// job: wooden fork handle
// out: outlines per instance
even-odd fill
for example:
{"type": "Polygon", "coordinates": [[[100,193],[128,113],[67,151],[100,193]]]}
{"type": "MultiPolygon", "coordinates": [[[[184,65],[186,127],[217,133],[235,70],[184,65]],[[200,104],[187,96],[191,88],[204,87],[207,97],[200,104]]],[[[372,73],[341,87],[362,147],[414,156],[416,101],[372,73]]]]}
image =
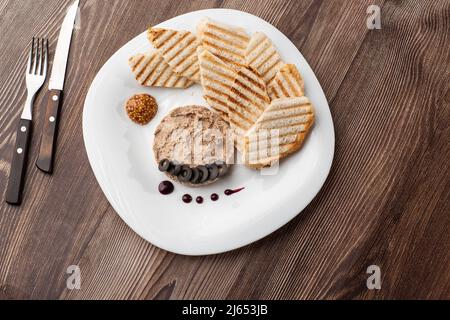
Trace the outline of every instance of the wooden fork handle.
{"type": "Polygon", "coordinates": [[[22,193],[24,182],[24,178],[26,170],[29,146],[31,135],[31,128],[32,130],[31,120],[24,119],[20,119],[18,129],[17,129],[15,145],[10,170],[8,185],[5,197],[7,203],[15,205],[20,205],[22,198],[22,193]]]}
{"type": "Polygon", "coordinates": [[[56,139],[57,135],[60,112],[60,108],[62,101],[62,91],[58,90],[49,90],[47,97],[48,98],[41,138],[39,153],[36,163],[37,167],[41,170],[47,173],[52,173],[53,169],[53,165],[56,145],[56,139]]]}

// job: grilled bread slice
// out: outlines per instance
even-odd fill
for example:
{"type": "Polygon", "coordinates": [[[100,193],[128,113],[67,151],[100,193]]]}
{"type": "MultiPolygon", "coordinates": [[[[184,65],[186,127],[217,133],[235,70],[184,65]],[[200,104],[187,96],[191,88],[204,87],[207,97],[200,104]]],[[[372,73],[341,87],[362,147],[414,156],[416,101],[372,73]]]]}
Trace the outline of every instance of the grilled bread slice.
{"type": "Polygon", "coordinates": [[[245,65],[245,51],[249,42],[249,38],[244,29],[230,26],[207,19],[203,19],[197,26],[197,32],[200,40],[203,47],[222,60],[230,67],[237,71],[243,66],[245,65]]]}
{"type": "Polygon", "coordinates": [[[196,50],[200,43],[195,35],[188,31],[179,31],[161,28],[149,28],[147,34],[148,39],[156,49],[158,49],[164,59],[173,69],[178,74],[196,82],[200,82],[199,68],[196,50]]]}
{"type": "Polygon", "coordinates": [[[286,98],[274,99],[269,106],[251,129],[247,133],[245,137],[245,144],[244,163],[249,167],[258,169],[272,165],[279,160],[299,150],[314,121],[314,110],[308,98],[304,97],[286,98]]]}
{"type": "Polygon", "coordinates": [[[246,49],[245,56],[246,64],[252,67],[257,70],[264,80],[266,84],[269,84],[275,76],[278,71],[282,68],[284,64],[279,55],[273,44],[268,37],[264,34],[260,32],[255,32],[252,36],[250,40],[246,49]]]}
{"type": "Polygon", "coordinates": [[[175,88],[187,88],[194,83],[187,78],[180,76],[174,72],[172,68],[168,65],[157,51],[144,54],[138,54],[129,58],[129,64],[133,73],[134,73],[136,79],[141,85],[148,86],[175,88]]]}
{"type": "Polygon", "coordinates": [[[304,95],[304,82],[298,70],[295,65],[291,64],[285,64],[277,73],[273,80],[272,80],[268,86],[268,90],[270,98],[273,99],[288,97],[299,97],[304,95]]]}
{"type": "Polygon", "coordinates": [[[267,94],[266,87],[264,82],[257,71],[250,67],[242,67],[237,74],[228,97],[228,119],[232,130],[236,148],[242,153],[244,150],[244,138],[245,134],[255,123],[270,103],[269,97],[267,94]]]}
{"type": "Polygon", "coordinates": [[[209,105],[225,120],[228,121],[228,99],[230,91],[236,77],[236,72],[224,62],[202,46],[197,49],[199,64],[200,66],[201,84],[203,88],[204,98],[209,105]]]}

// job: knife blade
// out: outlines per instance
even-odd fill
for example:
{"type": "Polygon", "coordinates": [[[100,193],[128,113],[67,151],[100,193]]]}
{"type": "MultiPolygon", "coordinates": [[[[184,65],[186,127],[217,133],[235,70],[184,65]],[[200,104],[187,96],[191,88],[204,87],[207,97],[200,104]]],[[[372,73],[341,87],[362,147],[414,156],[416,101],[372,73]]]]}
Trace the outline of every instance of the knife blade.
{"type": "Polygon", "coordinates": [[[57,132],[58,128],[60,109],[62,102],[62,96],[64,84],[67,63],[75,20],[80,0],[76,0],[69,8],[63,21],[58,38],[53,64],[49,82],[47,97],[47,103],[43,127],[41,135],[41,140],[38,158],[35,165],[41,170],[47,173],[52,173],[56,143],[57,132]]]}
{"type": "Polygon", "coordinates": [[[55,89],[59,90],[63,90],[66,69],[73,29],[78,8],[79,0],[76,0],[69,8],[62,24],[59,35],[54,58],[53,63],[52,70],[49,82],[49,90],[55,89]]]}

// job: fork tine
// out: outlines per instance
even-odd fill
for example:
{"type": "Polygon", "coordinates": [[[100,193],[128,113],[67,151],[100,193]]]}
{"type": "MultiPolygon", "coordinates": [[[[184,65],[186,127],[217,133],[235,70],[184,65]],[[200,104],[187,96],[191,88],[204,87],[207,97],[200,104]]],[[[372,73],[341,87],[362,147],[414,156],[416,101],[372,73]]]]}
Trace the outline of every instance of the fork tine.
{"type": "Polygon", "coordinates": [[[42,65],[42,57],[43,59],[42,52],[42,38],[38,38],[38,49],[36,55],[39,56],[36,68],[36,73],[38,76],[41,75],[42,65]]]}
{"type": "Polygon", "coordinates": [[[35,74],[40,75],[42,63],[42,47],[41,40],[43,39],[38,38],[37,42],[38,46],[37,44],[36,56],[37,60],[37,65],[35,74]]]}
{"type": "Polygon", "coordinates": [[[35,74],[36,72],[36,67],[38,55],[38,51],[39,41],[37,38],[35,49],[34,47],[33,54],[33,64],[32,69],[30,73],[35,74]]]}
{"type": "Polygon", "coordinates": [[[31,45],[30,47],[28,60],[27,67],[27,73],[31,73],[31,65],[33,53],[34,43],[34,38],[33,36],[31,45]]]}
{"type": "Polygon", "coordinates": [[[43,69],[43,74],[45,77],[47,72],[48,56],[48,40],[49,39],[45,38],[45,46],[43,41],[44,50],[44,54],[43,69]]]}

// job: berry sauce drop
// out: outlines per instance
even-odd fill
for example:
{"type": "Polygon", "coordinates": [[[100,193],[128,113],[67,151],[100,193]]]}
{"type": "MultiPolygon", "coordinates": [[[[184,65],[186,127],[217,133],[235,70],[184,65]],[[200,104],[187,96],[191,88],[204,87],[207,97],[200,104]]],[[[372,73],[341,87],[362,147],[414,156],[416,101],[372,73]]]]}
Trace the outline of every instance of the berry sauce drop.
{"type": "Polygon", "coordinates": [[[182,197],[182,201],[186,203],[190,203],[192,200],[192,199],[191,195],[187,194],[184,194],[182,197]]]}
{"type": "Polygon", "coordinates": [[[229,196],[240,191],[244,189],[246,187],[241,187],[243,188],[233,189],[226,189],[224,192],[225,195],[229,196]]]}
{"type": "Polygon", "coordinates": [[[203,197],[199,196],[196,198],[196,202],[199,204],[203,203],[203,197]]]}
{"type": "Polygon", "coordinates": [[[212,201],[217,201],[219,199],[219,195],[215,193],[212,193],[210,197],[212,201]]]}
{"type": "Polygon", "coordinates": [[[167,195],[173,192],[174,190],[174,186],[171,182],[166,180],[161,182],[158,187],[159,192],[164,195],[167,195]]]}

